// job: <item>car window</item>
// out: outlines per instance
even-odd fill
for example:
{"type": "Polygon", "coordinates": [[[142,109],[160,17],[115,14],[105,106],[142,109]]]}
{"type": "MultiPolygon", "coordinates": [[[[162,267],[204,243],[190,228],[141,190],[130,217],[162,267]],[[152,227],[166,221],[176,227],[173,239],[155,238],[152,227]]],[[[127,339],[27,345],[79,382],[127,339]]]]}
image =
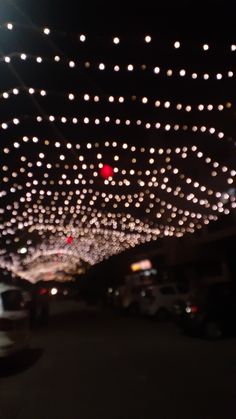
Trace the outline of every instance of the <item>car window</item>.
{"type": "Polygon", "coordinates": [[[23,303],[23,299],[21,291],[17,290],[9,290],[4,292],[0,295],[2,296],[3,308],[6,311],[17,311],[22,309],[23,303]]]}
{"type": "Polygon", "coordinates": [[[166,286],[161,288],[160,287],[160,292],[164,295],[172,295],[176,294],[176,291],[174,287],[170,286],[166,286]]]}

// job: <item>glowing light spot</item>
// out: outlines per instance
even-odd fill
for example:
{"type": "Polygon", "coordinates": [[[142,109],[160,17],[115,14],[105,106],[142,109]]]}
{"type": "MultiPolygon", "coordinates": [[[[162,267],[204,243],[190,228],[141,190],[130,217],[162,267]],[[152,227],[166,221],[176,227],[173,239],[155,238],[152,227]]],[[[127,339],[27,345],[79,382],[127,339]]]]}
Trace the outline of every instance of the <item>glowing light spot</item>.
{"type": "Polygon", "coordinates": [[[180,49],[180,42],[179,41],[175,41],[174,46],[174,48],[178,49],[179,47],[180,49]]]}
{"type": "Polygon", "coordinates": [[[118,37],[114,37],[113,40],[114,45],[115,44],[119,44],[120,43],[120,39],[118,37]]]}
{"type": "Polygon", "coordinates": [[[81,34],[79,38],[81,42],[85,42],[86,40],[86,36],[83,34],[81,34]]]}
{"type": "Polygon", "coordinates": [[[113,176],[114,170],[110,165],[106,164],[105,164],[101,167],[100,171],[100,175],[105,179],[109,179],[108,178],[113,176]]]}
{"type": "Polygon", "coordinates": [[[150,43],[151,41],[151,37],[152,36],[149,35],[145,36],[145,41],[146,43],[150,43]]]}

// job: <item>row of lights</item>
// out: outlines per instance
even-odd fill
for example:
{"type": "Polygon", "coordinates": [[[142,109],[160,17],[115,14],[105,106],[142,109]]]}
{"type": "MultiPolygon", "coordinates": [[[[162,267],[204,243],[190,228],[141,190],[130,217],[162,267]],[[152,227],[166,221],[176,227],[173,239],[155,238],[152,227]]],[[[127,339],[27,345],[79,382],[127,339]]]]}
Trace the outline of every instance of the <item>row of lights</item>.
{"type": "MultiPolygon", "coordinates": [[[[59,32],[46,27],[40,27],[42,28],[37,27],[38,32],[40,32],[48,36],[54,33],[59,32]]],[[[7,28],[9,30],[13,30],[17,24],[11,22],[7,22],[2,25],[3,28],[7,28]]],[[[145,35],[142,40],[147,44],[149,44],[153,42],[153,36],[149,35],[145,35]]],[[[87,35],[83,34],[78,34],[75,39],[79,39],[83,44],[87,39],[87,35]]],[[[177,41],[174,41],[172,45],[174,49],[179,49],[182,47],[182,43],[180,41],[176,40],[177,41]]],[[[113,36],[112,39],[112,43],[116,45],[120,44],[121,40],[119,36],[113,36]]],[[[207,43],[203,43],[200,48],[204,51],[209,51],[211,46],[207,43]]],[[[236,44],[231,44],[229,49],[233,52],[236,51],[236,44]]],[[[35,26],[33,29],[35,30],[35,26]]]]}
{"type": "MultiPolygon", "coordinates": [[[[204,80],[214,79],[217,80],[221,80],[226,78],[230,78],[234,77],[234,72],[231,70],[227,70],[226,72],[209,73],[190,72],[183,68],[179,70],[168,68],[170,69],[163,69],[159,66],[150,67],[145,64],[139,66],[131,64],[123,65],[123,66],[116,64],[117,65],[106,64],[102,62],[98,63],[92,64],[88,60],[82,64],[83,67],[88,69],[93,67],[98,70],[103,71],[107,69],[115,72],[116,73],[124,70],[130,72],[138,70],[148,70],[152,72],[156,75],[162,75],[170,77],[174,76],[178,76],[182,78],[189,77],[194,80],[201,78],[204,80]]],[[[46,61],[56,62],[57,63],[62,62],[66,65],[71,68],[77,68],[80,66],[80,62],[77,62],[73,60],[67,60],[63,59],[58,55],[54,56],[54,58],[38,56],[30,54],[16,52],[0,58],[0,62],[10,64],[13,58],[17,58],[23,61],[29,60],[35,60],[36,63],[40,64],[46,61]]]]}
{"type": "MultiPolygon", "coordinates": [[[[206,205],[206,208],[209,208],[209,204],[208,200],[200,200],[193,195],[184,194],[179,187],[174,190],[170,187],[166,187],[169,181],[168,177],[163,175],[169,171],[170,171],[181,179],[181,181],[187,184],[191,184],[202,192],[207,192],[208,196],[214,195],[221,199],[221,193],[209,190],[204,186],[195,181],[195,183],[191,177],[187,177],[179,171],[177,167],[173,167],[169,164],[166,168],[164,166],[158,170],[147,170],[143,171],[132,169],[129,170],[114,168],[114,173],[117,174],[119,173],[124,176],[131,176],[129,181],[127,178],[126,180],[117,182],[112,178],[104,181],[104,185],[119,186],[128,186],[132,183],[131,180],[134,174],[135,176],[135,183],[141,187],[159,187],[164,191],[178,197],[193,201],[193,203],[200,203],[200,205],[206,205]],[[162,181],[159,183],[155,177],[158,173],[162,174],[162,181]],[[136,179],[137,176],[142,176],[144,175],[148,177],[147,181],[140,179],[136,179]]],[[[80,162],[81,167],[77,165],[73,165],[73,169],[77,171],[80,168],[80,170],[94,169],[95,165],[89,166],[85,163],[85,157],[81,154],[78,159],[80,162]]],[[[45,164],[45,169],[43,166],[41,160],[40,160],[34,164],[38,167],[43,167],[44,177],[50,178],[46,170],[53,167],[50,163],[45,164]]],[[[59,180],[58,185],[70,185],[72,181],[62,174],[62,180],[59,180]]],[[[74,179],[72,183],[76,184],[80,183],[78,179],[81,179],[81,183],[85,185],[87,183],[82,174],[78,174],[78,178],[74,179]]],[[[35,177],[32,172],[33,163],[28,163],[27,165],[31,171],[27,173],[29,178],[33,178],[35,177]]],[[[199,151],[197,152],[197,147],[193,145],[192,151],[197,153],[197,158],[203,158],[203,153],[199,151]]],[[[65,161],[66,157],[63,153],[58,155],[60,161],[65,161]]],[[[147,160],[151,169],[151,166],[155,160],[149,158],[147,160]]],[[[45,159],[45,153],[39,153],[39,159],[45,159]]],[[[101,153],[97,153],[97,159],[100,161],[103,157],[101,153]]],[[[4,172],[8,172],[9,167],[4,164],[3,169],[4,172]]],[[[20,160],[26,164],[26,158],[21,155],[20,160]]],[[[2,181],[6,183],[9,181],[9,177],[4,177],[2,181]]],[[[17,173],[13,171],[12,176],[14,179],[18,177],[17,173]]],[[[219,167],[219,163],[213,161],[213,167],[219,167]]],[[[179,154],[181,148],[176,148],[174,153],[179,154]]],[[[65,166],[66,170],[71,170],[70,166],[67,163],[65,166]]],[[[96,171],[92,173],[94,177],[98,177],[98,172],[96,171]]],[[[56,149],[61,144],[56,142],[54,145],[56,149]]],[[[20,170],[22,175],[26,170],[22,167],[20,170]]],[[[19,143],[14,143],[14,147],[18,149],[19,143]]],[[[231,171],[232,176],[236,175],[236,171],[231,171]]],[[[104,163],[98,163],[98,167],[102,167],[104,163]]],[[[32,184],[37,185],[38,183],[35,179],[32,184]]],[[[187,152],[184,146],[182,154],[187,152]]],[[[211,162],[211,158],[207,158],[207,163],[211,162]]],[[[228,167],[224,167],[223,172],[227,171],[228,167]]],[[[159,153],[162,154],[163,150],[159,148],[159,153]]],[[[31,198],[31,193],[28,193],[28,198],[31,198]]],[[[15,192],[17,188],[13,188],[13,192],[15,192]]],[[[128,147],[124,142],[123,146],[128,147]]],[[[9,154],[9,148],[6,153],[9,154]]],[[[47,190],[47,195],[50,193],[47,190]]],[[[181,155],[183,159],[185,157],[181,155]]],[[[170,163],[170,157],[168,161],[170,163]]],[[[131,163],[134,159],[133,157],[131,163]]]]}
{"type": "MultiPolygon", "coordinates": [[[[111,103],[117,103],[122,104],[130,101],[134,102],[135,101],[144,104],[151,104],[158,108],[161,107],[167,109],[174,108],[178,110],[183,110],[187,112],[196,111],[221,111],[232,108],[232,102],[227,102],[224,104],[220,104],[216,105],[210,104],[185,105],[181,103],[174,104],[168,100],[151,99],[145,96],[141,97],[134,95],[127,97],[122,96],[116,97],[112,95],[102,97],[98,95],[92,95],[87,93],[79,95],[73,92],[63,94],[63,96],[68,98],[71,101],[78,100],[82,100],[85,102],[93,101],[97,103],[101,101],[105,101],[111,103]]],[[[44,89],[37,89],[32,87],[28,88],[15,87],[1,93],[0,98],[8,99],[12,96],[15,96],[22,92],[30,93],[30,95],[37,94],[43,97],[49,94],[57,95],[60,93],[56,92],[48,91],[44,89]]]]}
{"type": "MultiPolygon", "coordinates": [[[[161,224],[152,228],[137,219],[135,219],[128,214],[126,215],[109,213],[103,214],[100,211],[97,218],[95,208],[89,210],[93,211],[93,217],[89,220],[87,216],[83,216],[81,221],[78,219],[78,215],[73,211],[71,212],[72,216],[71,220],[68,225],[69,225],[70,229],[75,229],[79,232],[80,238],[83,236],[81,229],[86,227],[88,231],[95,228],[100,231],[105,229],[116,237],[118,236],[116,235],[122,233],[122,235],[139,234],[145,239],[146,235],[152,234],[156,236],[160,235],[161,231],[165,230],[169,230],[172,232],[185,232],[185,227],[182,227],[187,221],[192,229],[201,219],[204,224],[208,224],[210,220],[216,220],[217,216],[214,215],[204,216],[200,213],[195,214],[188,211],[178,210],[179,213],[184,214],[178,223],[178,227],[169,224],[177,214],[177,208],[172,206],[173,210],[169,222],[166,226],[161,224]],[[188,219],[191,214],[190,223],[188,219]],[[84,218],[88,220],[83,220],[84,218]]],[[[47,225],[53,233],[57,226],[63,229],[68,228],[65,226],[66,214],[62,211],[66,211],[66,207],[59,207],[62,209],[58,213],[58,218],[56,218],[56,214],[51,214],[50,211],[42,211],[42,205],[39,205],[37,212],[35,209],[35,216],[27,214],[20,217],[17,217],[13,220],[16,224],[19,218],[18,226],[14,226],[14,222],[9,222],[5,223],[3,235],[9,234],[13,234],[14,230],[10,229],[11,225],[15,230],[15,234],[20,229],[26,229],[30,232],[34,231],[36,224],[42,229],[43,225],[47,225]],[[50,213],[51,217],[47,217],[50,213]]],[[[157,218],[160,219],[165,211],[163,207],[158,214],[157,212],[157,218]]],[[[85,213],[81,207],[77,204],[76,211],[79,209],[81,215],[85,213]]],[[[85,212],[89,215],[89,211],[85,212]]]]}
{"type": "MultiPolygon", "coordinates": [[[[199,159],[203,159],[207,165],[212,165],[213,169],[216,169],[221,172],[232,177],[236,177],[236,171],[227,167],[214,160],[209,156],[205,156],[203,152],[195,145],[188,147],[187,146],[172,148],[169,147],[165,149],[161,147],[158,148],[154,147],[146,148],[133,146],[126,143],[119,143],[115,141],[111,142],[105,141],[103,145],[95,143],[88,142],[84,147],[89,150],[94,148],[109,147],[115,148],[119,147],[122,151],[135,153],[148,153],[155,156],[159,161],[161,155],[165,158],[166,168],[160,168],[160,174],[172,169],[170,164],[172,159],[170,154],[175,154],[184,160],[188,157],[188,153],[190,152],[199,159]]],[[[19,140],[12,143],[12,146],[17,149],[23,144],[29,141],[35,143],[39,142],[47,146],[51,144],[57,149],[64,145],[59,141],[54,141],[52,142],[48,140],[41,141],[38,137],[34,137],[30,138],[25,136],[19,140]]],[[[130,169],[127,173],[140,176],[145,173],[147,175],[155,175],[159,172],[156,169],[143,172],[141,170],[135,171],[135,169],[130,169]]],[[[82,164],[81,168],[84,170],[89,169],[93,170],[95,168],[94,164],[87,165],[84,163],[85,157],[81,153],[78,159],[82,164]]],[[[66,142],[65,147],[70,150],[74,149],[79,150],[83,147],[79,144],[74,145],[70,142],[66,142]]],[[[145,157],[148,164],[153,165],[155,161],[155,158],[145,157]]],[[[116,162],[123,159],[123,157],[116,153],[113,158],[116,162]]],[[[132,157],[130,164],[136,164],[140,157],[132,157]]],[[[10,149],[6,146],[2,152],[9,155],[10,149]]],[[[103,157],[102,153],[97,153],[96,157],[100,161],[103,157]]],[[[65,161],[65,155],[60,153],[59,158],[61,161],[65,161]]],[[[45,153],[39,153],[39,159],[45,159],[45,153]]],[[[229,184],[234,182],[231,177],[226,180],[229,184]]],[[[51,164],[47,163],[46,167],[49,169],[53,168],[51,164]]],[[[26,162],[26,157],[21,156],[21,161],[26,162]]],[[[119,173],[119,168],[114,168],[114,173],[119,173]]],[[[35,163],[39,167],[43,164],[39,161],[35,163]]],[[[3,165],[2,170],[7,171],[8,167],[3,165]]],[[[175,168],[174,174],[179,173],[179,169],[175,168]]],[[[126,170],[121,170],[122,175],[126,175],[126,170]]],[[[74,170],[78,169],[78,165],[73,165],[74,170]]],[[[94,177],[98,176],[98,172],[94,172],[94,177]]],[[[66,163],[65,168],[69,169],[70,167],[66,163]]],[[[29,167],[33,167],[33,163],[29,163],[29,167]]],[[[102,163],[99,163],[98,167],[102,168],[102,163]]],[[[211,176],[216,176],[214,170],[211,176]]],[[[180,179],[184,179],[184,175],[182,174],[180,179]]],[[[198,187],[199,185],[194,184],[194,187],[198,187]]],[[[143,155],[141,160],[144,161],[143,155]]],[[[108,184],[106,180],[105,184],[108,184]]]]}
{"type": "MultiPolygon", "coordinates": [[[[190,126],[184,123],[183,125],[166,123],[162,124],[159,122],[145,122],[140,119],[133,121],[130,119],[123,120],[119,118],[112,118],[108,115],[103,118],[96,118],[96,117],[92,119],[86,116],[80,119],[76,117],[56,116],[52,115],[44,116],[39,115],[31,118],[39,123],[44,122],[59,122],[63,124],[76,124],[81,123],[86,125],[91,124],[95,125],[99,125],[103,123],[108,124],[123,125],[128,126],[135,125],[144,129],[162,129],[167,132],[172,130],[177,131],[181,130],[186,132],[191,130],[192,132],[197,133],[197,132],[214,135],[219,139],[227,138],[223,131],[219,131],[213,127],[207,127],[204,125],[196,125],[190,126]]],[[[12,125],[19,125],[23,120],[30,119],[32,116],[27,115],[22,119],[15,117],[8,121],[2,122],[0,126],[0,129],[6,130],[12,125]]]]}

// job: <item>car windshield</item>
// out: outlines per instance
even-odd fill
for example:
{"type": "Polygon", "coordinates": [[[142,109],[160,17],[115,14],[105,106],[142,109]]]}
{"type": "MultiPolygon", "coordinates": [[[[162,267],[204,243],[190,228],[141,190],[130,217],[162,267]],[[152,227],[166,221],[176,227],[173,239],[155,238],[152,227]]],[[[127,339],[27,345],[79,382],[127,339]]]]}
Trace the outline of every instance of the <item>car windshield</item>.
{"type": "Polygon", "coordinates": [[[23,300],[21,291],[17,290],[9,290],[2,293],[3,309],[6,311],[17,311],[22,309],[22,306],[23,300]]]}

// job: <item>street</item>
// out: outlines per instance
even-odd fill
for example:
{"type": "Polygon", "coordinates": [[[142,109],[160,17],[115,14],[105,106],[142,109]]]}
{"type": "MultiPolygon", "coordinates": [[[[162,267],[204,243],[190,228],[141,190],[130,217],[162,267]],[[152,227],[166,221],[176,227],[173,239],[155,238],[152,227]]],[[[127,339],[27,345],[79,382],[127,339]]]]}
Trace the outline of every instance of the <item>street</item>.
{"type": "Polygon", "coordinates": [[[215,343],[182,335],[172,323],[160,323],[143,318],[122,316],[107,309],[83,308],[71,302],[63,311],[63,306],[52,317],[48,327],[34,331],[31,342],[31,350],[7,363],[0,361],[0,419],[7,419],[141,419],[236,419],[236,339],[226,339],[215,343]]]}

